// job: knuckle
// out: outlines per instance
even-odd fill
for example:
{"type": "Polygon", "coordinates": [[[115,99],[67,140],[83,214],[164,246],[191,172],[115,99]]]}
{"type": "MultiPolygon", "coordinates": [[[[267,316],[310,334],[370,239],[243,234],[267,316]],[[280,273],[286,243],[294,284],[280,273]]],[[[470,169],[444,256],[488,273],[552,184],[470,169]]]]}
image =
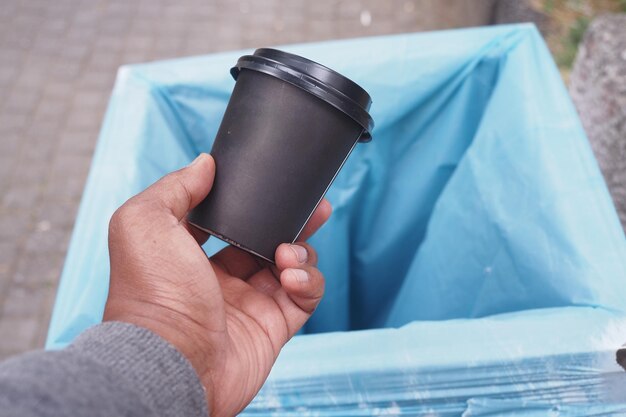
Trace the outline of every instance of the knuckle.
{"type": "Polygon", "coordinates": [[[309,274],[310,272],[311,278],[311,284],[314,289],[316,289],[323,288],[324,284],[324,278],[321,272],[316,268],[311,268],[309,274]]]}
{"type": "Polygon", "coordinates": [[[169,174],[169,181],[171,181],[171,188],[170,192],[177,200],[184,201],[188,201],[190,206],[193,199],[193,197],[189,189],[183,180],[182,171],[177,171],[169,174]]]}
{"type": "Polygon", "coordinates": [[[114,236],[128,231],[132,229],[133,224],[135,224],[138,217],[141,216],[141,210],[138,204],[137,204],[131,199],[116,210],[111,217],[109,224],[109,234],[114,236]]]}
{"type": "Polygon", "coordinates": [[[118,208],[113,214],[110,219],[109,224],[109,235],[112,235],[117,233],[121,228],[121,224],[123,221],[123,213],[121,208],[118,208]]]}
{"type": "Polygon", "coordinates": [[[311,284],[311,292],[312,298],[321,298],[324,292],[325,284],[325,280],[323,275],[318,268],[313,267],[308,269],[309,276],[311,277],[310,286],[311,284]]]}

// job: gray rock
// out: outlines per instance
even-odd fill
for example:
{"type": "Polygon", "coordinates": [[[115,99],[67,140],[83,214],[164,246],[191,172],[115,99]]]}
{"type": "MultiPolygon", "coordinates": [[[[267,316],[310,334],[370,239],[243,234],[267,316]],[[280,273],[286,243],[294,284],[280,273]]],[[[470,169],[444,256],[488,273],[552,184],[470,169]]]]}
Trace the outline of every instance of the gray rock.
{"type": "Polygon", "coordinates": [[[601,16],[593,20],[585,35],[579,50],[570,79],[570,92],[615,204],[623,227],[626,231],[626,14],[612,14],[601,16]]]}

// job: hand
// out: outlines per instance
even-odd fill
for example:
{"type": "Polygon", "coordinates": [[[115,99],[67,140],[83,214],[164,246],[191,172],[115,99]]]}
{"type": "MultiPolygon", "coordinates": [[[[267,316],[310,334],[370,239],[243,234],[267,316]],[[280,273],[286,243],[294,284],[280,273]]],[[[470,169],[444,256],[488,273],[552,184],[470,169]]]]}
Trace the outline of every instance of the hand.
{"type": "MultiPolygon", "coordinates": [[[[121,206],[112,217],[109,230],[109,245],[111,269],[109,294],[103,320],[129,322],[149,329],[175,345],[191,362],[206,389],[211,417],[233,416],[244,408],[254,397],[266,379],[283,345],[300,329],[316,308],[323,294],[324,278],[316,266],[316,253],[307,243],[283,244],[276,251],[276,265],[272,266],[230,245],[209,259],[200,246],[209,237],[186,222],[186,214],[209,194],[215,173],[215,165],[211,156],[203,153],[189,166],[166,176],[121,206]]],[[[324,199],[304,229],[301,239],[308,237],[327,220],[331,212],[330,204],[324,199]]]]}

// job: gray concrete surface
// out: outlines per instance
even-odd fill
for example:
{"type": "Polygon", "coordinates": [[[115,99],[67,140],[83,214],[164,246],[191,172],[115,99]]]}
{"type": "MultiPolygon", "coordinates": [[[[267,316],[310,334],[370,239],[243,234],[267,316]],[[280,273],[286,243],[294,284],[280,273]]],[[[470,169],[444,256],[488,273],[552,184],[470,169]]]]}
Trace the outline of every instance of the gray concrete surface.
{"type": "Polygon", "coordinates": [[[487,24],[491,18],[493,0],[262,0],[177,0],[5,0],[0,3],[0,358],[43,345],[56,290],[71,232],[102,118],[118,67],[123,64],[266,45],[487,24]]]}
{"type": "Polygon", "coordinates": [[[626,14],[613,14],[597,17],[591,24],[585,35],[578,52],[570,78],[570,93],[579,113],[580,117],[608,186],[619,215],[623,227],[626,232],[626,14]]]}

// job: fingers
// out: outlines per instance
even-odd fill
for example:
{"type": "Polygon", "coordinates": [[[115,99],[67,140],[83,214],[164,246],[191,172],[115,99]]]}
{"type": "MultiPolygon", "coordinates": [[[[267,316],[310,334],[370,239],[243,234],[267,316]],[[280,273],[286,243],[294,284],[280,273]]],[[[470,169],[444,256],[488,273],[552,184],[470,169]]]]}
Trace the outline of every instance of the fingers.
{"type": "MultiPolygon", "coordinates": [[[[321,300],[324,290],[324,279],[321,273],[315,266],[317,262],[317,255],[315,250],[309,245],[305,243],[299,243],[297,244],[284,244],[278,247],[276,254],[277,268],[279,272],[280,283],[288,296],[306,315],[310,315],[315,309],[321,300]]],[[[307,317],[300,323],[298,328],[304,324],[307,317]]],[[[292,323],[294,326],[298,323],[292,323]]]]}
{"type": "MultiPolygon", "coordinates": [[[[210,258],[229,274],[243,279],[247,279],[262,269],[267,267],[268,263],[260,260],[246,252],[233,246],[228,246],[210,258]]],[[[332,212],[332,208],[329,202],[324,198],[318,206],[303,229],[298,240],[305,240],[321,227],[328,219],[332,212]]],[[[280,256],[277,249],[277,256],[280,256]]],[[[278,257],[275,262],[279,262],[278,257]]]]}
{"type": "Polygon", "coordinates": [[[308,245],[300,243],[296,245],[281,245],[276,252],[277,265],[281,287],[271,295],[282,311],[288,331],[288,338],[293,337],[308,320],[321,301],[324,291],[324,278],[320,271],[314,266],[317,259],[315,251],[308,245]]]}
{"type": "MultiPolygon", "coordinates": [[[[252,286],[259,291],[267,295],[271,295],[281,287],[280,280],[282,271],[291,268],[295,269],[315,266],[317,262],[317,255],[314,249],[309,245],[303,242],[296,244],[281,244],[278,248],[275,255],[276,265],[269,268],[265,268],[252,275],[247,281],[252,286]]],[[[246,253],[242,251],[241,254],[246,253]]]]}
{"type": "Polygon", "coordinates": [[[282,287],[291,296],[302,298],[304,305],[299,304],[296,299],[292,300],[300,307],[310,314],[315,308],[317,304],[310,301],[321,298],[324,286],[322,274],[315,267],[317,260],[317,254],[311,246],[305,243],[296,244],[281,244],[276,252],[276,259],[277,263],[273,271],[267,268],[261,270],[251,276],[247,281],[253,288],[267,295],[271,296],[282,287]]]}
{"type": "Polygon", "coordinates": [[[290,326],[299,329],[313,312],[317,307],[324,293],[324,279],[322,273],[316,268],[308,265],[300,268],[291,268],[283,270],[280,275],[280,280],[282,287],[290,298],[306,315],[306,317],[295,316],[292,318],[286,318],[293,321],[290,326]]]}
{"type": "Polygon", "coordinates": [[[191,164],[186,167],[165,176],[134,198],[136,202],[142,202],[156,204],[171,212],[178,220],[182,220],[190,210],[199,204],[208,194],[212,186],[215,174],[215,163],[212,157],[208,154],[202,153],[191,164]]]}
{"type": "Polygon", "coordinates": [[[309,219],[307,223],[301,232],[297,240],[300,241],[305,241],[311,236],[327,221],[330,216],[332,212],[332,207],[329,201],[323,198],[309,219]]]}
{"type": "MultiPolygon", "coordinates": [[[[276,271],[279,279],[268,269],[262,269],[247,280],[247,284],[251,286],[256,292],[272,298],[278,306],[286,327],[287,332],[283,333],[277,345],[281,346],[297,333],[310,317],[320,302],[324,292],[324,278],[320,271],[315,267],[317,256],[313,248],[306,244],[300,244],[295,245],[285,244],[280,245],[276,253],[277,264],[276,271]]],[[[271,328],[277,317],[269,319],[266,318],[262,325],[266,328],[271,328]]],[[[258,312],[252,314],[260,319],[263,315],[258,312]]]]}
{"type": "Polygon", "coordinates": [[[317,265],[317,253],[310,245],[304,242],[299,242],[295,244],[281,244],[277,249],[275,254],[276,266],[279,271],[290,268],[297,268],[305,264],[313,266],[317,265]]]}

